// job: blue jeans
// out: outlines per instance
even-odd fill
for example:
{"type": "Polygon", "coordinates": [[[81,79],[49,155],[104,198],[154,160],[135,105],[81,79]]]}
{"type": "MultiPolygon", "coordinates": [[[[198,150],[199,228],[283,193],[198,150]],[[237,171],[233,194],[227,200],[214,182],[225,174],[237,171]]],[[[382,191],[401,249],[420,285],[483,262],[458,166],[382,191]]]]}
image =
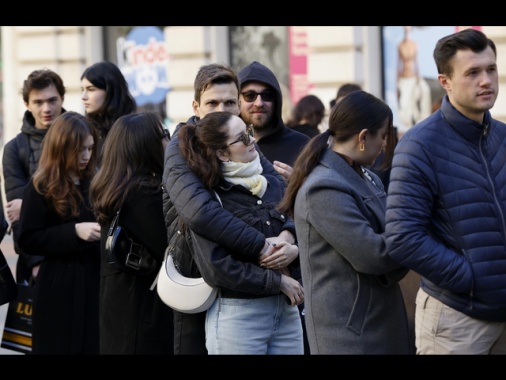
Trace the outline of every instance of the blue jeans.
{"type": "Polygon", "coordinates": [[[225,298],[220,296],[207,312],[206,321],[206,346],[209,354],[272,355],[304,355],[302,326],[301,320],[297,306],[287,305],[284,294],[260,298],[225,298]]]}

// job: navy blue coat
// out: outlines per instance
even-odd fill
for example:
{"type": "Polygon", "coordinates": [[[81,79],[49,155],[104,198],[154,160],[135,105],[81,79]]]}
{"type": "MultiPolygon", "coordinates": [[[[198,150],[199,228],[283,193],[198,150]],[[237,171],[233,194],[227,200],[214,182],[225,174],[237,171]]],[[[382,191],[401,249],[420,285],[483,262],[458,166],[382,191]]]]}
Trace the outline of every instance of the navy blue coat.
{"type": "Polygon", "coordinates": [[[506,321],[506,124],[493,119],[486,111],[483,123],[478,123],[466,117],[454,108],[445,95],[440,109],[405,133],[397,144],[391,172],[386,217],[387,244],[390,256],[421,275],[421,287],[429,294],[450,307],[474,318],[496,321],[506,321]]]}

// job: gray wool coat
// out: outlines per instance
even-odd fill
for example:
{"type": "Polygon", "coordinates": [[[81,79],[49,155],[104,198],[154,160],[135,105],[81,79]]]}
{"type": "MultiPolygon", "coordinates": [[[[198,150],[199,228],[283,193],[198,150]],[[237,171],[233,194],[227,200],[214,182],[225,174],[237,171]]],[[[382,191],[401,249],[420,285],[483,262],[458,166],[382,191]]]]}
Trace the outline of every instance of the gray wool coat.
{"type": "Polygon", "coordinates": [[[414,354],[414,344],[410,336],[404,300],[398,283],[409,271],[392,260],[387,254],[384,234],[386,199],[384,188],[379,177],[369,171],[376,184],[359,175],[342,157],[328,148],[322,155],[319,163],[310,174],[297,193],[294,212],[305,297],[305,321],[311,354],[414,354]]]}

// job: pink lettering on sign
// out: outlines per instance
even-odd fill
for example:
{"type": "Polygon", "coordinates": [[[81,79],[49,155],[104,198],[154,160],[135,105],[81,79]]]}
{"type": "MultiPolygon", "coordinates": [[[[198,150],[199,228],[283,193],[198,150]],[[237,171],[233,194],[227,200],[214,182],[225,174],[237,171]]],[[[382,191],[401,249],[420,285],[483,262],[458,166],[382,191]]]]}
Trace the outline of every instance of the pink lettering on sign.
{"type": "Polygon", "coordinates": [[[136,44],[138,45],[131,45],[130,50],[127,54],[129,54],[130,62],[133,67],[146,64],[160,63],[164,63],[168,60],[169,56],[164,41],[158,41],[154,38],[150,38],[147,45],[136,44]]]}
{"type": "Polygon", "coordinates": [[[290,97],[293,104],[295,104],[302,97],[306,95],[311,87],[307,79],[307,58],[308,52],[306,27],[302,26],[289,26],[288,31],[289,57],[290,72],[289,76],[290,80],[290,97]]]}

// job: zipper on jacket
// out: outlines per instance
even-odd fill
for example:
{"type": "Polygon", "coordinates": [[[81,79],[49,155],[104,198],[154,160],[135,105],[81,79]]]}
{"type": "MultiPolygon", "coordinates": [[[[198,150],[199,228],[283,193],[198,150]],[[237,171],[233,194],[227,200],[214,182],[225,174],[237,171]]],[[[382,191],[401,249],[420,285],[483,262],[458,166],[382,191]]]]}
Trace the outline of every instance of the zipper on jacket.
{"type": "Polygon", "coordinates": [[[499,200],[498,200],[496,188],[495,186],[489,170],[488,161],[485,156],[483,152],[483,138],[487,136],[489,126],[484,124],[484,131],[479,141],[479,150],[482,161],[485,167],[487,179],[489,183],[491,188],[491,192],[496,206],[500,215],[501,223],[502,221],[502,227],[503,233],[506,237],[506,220],[504,215],[502,206],[499,200]]]}
{"type": "MultiPolygon", "coordinates": [[[[470,301],[469,305],[469,309],[471,310],[473,309],[474,293],[474,289],[475,285],[474,280],[474,271],[472,266],[471,264],[472,278],[472,282],[469,293],[470,301]]],[[[462,253],[464,257],[466,257],[470,263],[469,258],[466,253],[465,249],[462,249],[462,253]]]]}

